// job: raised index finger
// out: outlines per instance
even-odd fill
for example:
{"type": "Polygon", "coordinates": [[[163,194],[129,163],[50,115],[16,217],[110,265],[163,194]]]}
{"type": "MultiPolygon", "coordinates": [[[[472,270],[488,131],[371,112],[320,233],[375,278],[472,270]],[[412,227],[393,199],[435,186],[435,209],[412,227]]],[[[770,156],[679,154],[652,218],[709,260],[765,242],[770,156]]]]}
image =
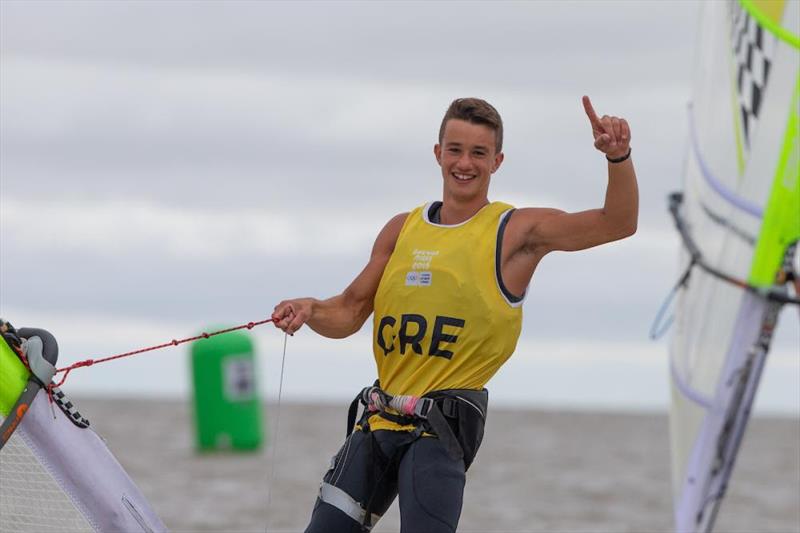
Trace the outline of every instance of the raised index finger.
{"type": "Polygon", "coordinates": [[[599,119],[594,109],[588,96],[584,95],[582,98],[582,102],[586,113],[589,119],[593,126],[599,128],[597,129],[602,129],[599,119]]]}

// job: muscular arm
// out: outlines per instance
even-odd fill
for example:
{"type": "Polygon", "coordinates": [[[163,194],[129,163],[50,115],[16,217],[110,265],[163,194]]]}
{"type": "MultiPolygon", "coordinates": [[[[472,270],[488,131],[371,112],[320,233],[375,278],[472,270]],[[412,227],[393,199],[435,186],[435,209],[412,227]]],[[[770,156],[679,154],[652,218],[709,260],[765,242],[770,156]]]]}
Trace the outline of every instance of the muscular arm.
{"type": "MultiPolygon", "coordinates": [[[[521,209],[516,222],[512,219],[510,227],[518,235],[511,247],[533,253],[538,259],[552,250],[574,251],[585,249],[629,236],[636,232],[638,215],[638,188],[632,158],[617,163],[608,162],[608,184],[603,208],[574,213],[568,213],[555,209],[521,209]]],[[[611,159],[621,158],[630,153],[630,129],[626,120],[608,116],[598,117],[588,97],[583,96],[583,106],[592,127],[595,147],[611,159]]]]}
{"type": "MultiPolygon", "coordinates": [[[[548,253],[555,250],[574,251],[586,249],[629,236],[636,232],[638,215],[638,188],[632,158],[619,163],[608,163],[608,183],[603,207],[576,213],[567,213],[557,209],[539,208],[520,209],[511,217],[505,233],[503,244],[502,275],[507,287],[515,294],[523,294],[540,260],[548,253]]],[[[615,117],[598,118],[588,98],[584,96],[583,103],[592,127],[595,147],[611,159],[621,158],[630,152],[630,130],[625,120],[615,117]]]]}
{"type": "Polygon", "coordinates": [[[528,250],[536,250],[540,256],[554,250],[571,251],[582,250],[633,235],[637,229],[638,211],[638,188],[632,159],[619,163],[608,163],[608,184],[603,207],[575,213],[568,213],[555,209],[519,209],[519,221],[525,234],[523,244],[528,250]]]}
{"type": "Polygon", "coordinates": [[[312,298],[302,298],[283,301],[276,306],[272,316],[275,321],[275,326],[292,335],[305,323],[320,335],[331,338],[344,338],[358,331],[373,311],[374,299],[384,269],[393,251],[407,212],[393,217],[383,228],[375,241],[370,259],[365,267],[347,288],[339,295],[323,300],[312,298]]]}

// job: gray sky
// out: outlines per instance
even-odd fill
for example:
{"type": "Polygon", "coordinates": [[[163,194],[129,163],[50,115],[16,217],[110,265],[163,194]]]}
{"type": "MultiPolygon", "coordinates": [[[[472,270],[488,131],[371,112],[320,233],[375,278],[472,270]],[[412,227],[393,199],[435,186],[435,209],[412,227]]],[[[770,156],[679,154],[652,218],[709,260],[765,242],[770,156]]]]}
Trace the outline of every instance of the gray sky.
{"type": "MultiPolygon", "coordinates": [[[[505,163],[493,179],[491,199],[577,211],[601,205],[606,177],[603,156],[595,150],[579,98],[590,94],[598,112],[627,117],[641,190],[640,230],[633,239],[577,254],[553,254],[539,267],[526,304],[523,334],[517,354],[489,386],[500,401],[602,407],[662,407],[668,402],[666,342],[650,343],[646,337],[655,312],[676,278],[678,241],[666,211],[666,194],[680,188],[698,4],[690,2],[336,3],[216,2],[1,2],[0,15],[0,314],[16,323],[46,327],[60,337],[63,363],[188,336],[211,324],[244,322],[267,316],[281,298],[308,295],[323,297],[339,292],[364,265],[376,233],[390,217],[441,195],[440,173],[431,153],[442,114],[453,97],[480,96],[495,104],[506,122],[505,163]]],[[[328,341],[305,331],[289,341],[285,392],[294,399],[306,394],[341,399],[371,380],[374,373],[367,327],[351,341],[328,341]]],[[[188,389],[185,354],[178,350],[76,372],[70,390],[101,393],[184,394],[188,389]]],[[[786,312],[759,401],[771,409],[798,411],[797,321],[786,312]]],[[[265,383],[273,391],[283,339],[274,329],[257,332],[265,383]]]]}

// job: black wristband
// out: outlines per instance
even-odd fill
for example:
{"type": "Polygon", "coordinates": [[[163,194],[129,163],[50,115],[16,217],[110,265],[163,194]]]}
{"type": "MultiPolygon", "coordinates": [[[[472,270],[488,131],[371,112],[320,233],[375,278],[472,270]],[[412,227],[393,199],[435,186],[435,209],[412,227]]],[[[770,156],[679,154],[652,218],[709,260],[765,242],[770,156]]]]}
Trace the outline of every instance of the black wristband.
{"type": "Polygon", "coordinates": [[[606,159],[611,163],[620,163],[625,161],[630,158],[631,153],[631,149],[630,147],[627,153],[627,154],[621,157],[617,158],[614,159],[610,158],[606,155],[606,159]]]}

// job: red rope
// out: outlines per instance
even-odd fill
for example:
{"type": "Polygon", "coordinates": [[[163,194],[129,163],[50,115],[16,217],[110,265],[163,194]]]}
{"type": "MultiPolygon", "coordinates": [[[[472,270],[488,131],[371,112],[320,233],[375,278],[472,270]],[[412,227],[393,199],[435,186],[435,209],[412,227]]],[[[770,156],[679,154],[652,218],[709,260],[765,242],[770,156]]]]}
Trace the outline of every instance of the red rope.
{"type": "Polygon", "coordinates": [[[99,359],[87,359],[57,370],[56,374],[64,372],[64,375],[58,383],[48,385],[48,391],[54,386],[59,387],[65,382],[70,372],[75,369],[122,358],[156,350],[172,346],[177,346],[184,343],[199,340],[234,331],[244,329],[251,329],[256,326],[262,325],[274,321],[270,318],[261,321],[253,322],[209,333],[204,332],[196,336],[178,340],[173,339],[172,341],[158,345],[115,355],[99,359]]]}

